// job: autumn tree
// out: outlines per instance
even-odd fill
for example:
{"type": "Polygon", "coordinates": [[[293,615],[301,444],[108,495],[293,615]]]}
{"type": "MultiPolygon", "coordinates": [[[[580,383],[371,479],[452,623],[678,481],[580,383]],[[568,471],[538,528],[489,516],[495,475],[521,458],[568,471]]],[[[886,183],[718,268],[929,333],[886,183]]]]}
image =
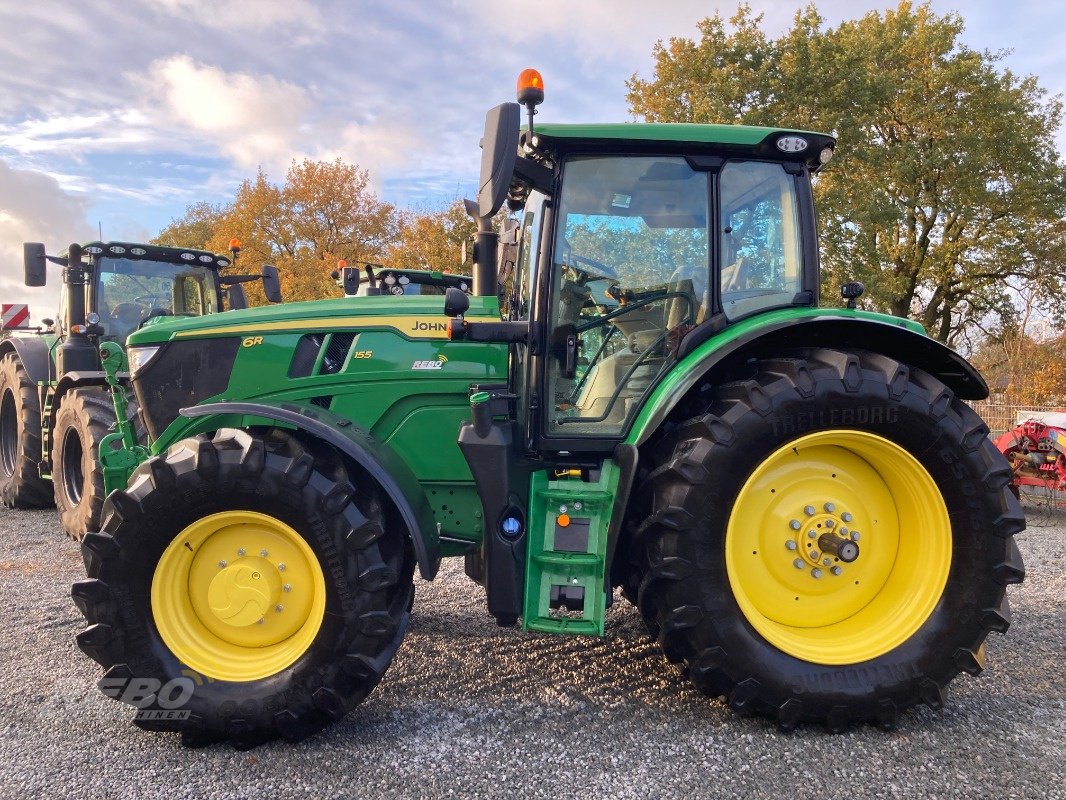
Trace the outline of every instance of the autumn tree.
{"type": "Polygon", "coordinates": [[[446,207],[440,211],[429,210],[402,212],[399,216],[399,234],[396,242],[387,250],[383,262],[392,267],[414,269],[425,269],[468,274],[471,269],[469,244],[476,232],[476,222],[465,212],[462,198],[456,198],[446,207]],[[464,242],[468,244],[466,261],[462,260],[464,242]]]}
{"type": "Polygon", "coordinates": [[[869,307],[920,320],[940,341],[953,342],[971,326],[992,317],[1008,323],[1016,312],[1007,280],[1026,287],[1043,300],[1062,295],[1066,270],[1066,177],[1054,139],[1062,114],[1058,98],[1049,99],[1034,77],[1020,77],[1001,67],[1003,53],[977,52],[960,42],[964,22],[958,14],[935,15],[929,6],[902,2],[896,10],[870,14],[829,29],[813,4],[796,13],[792,28],[774,40],[762,30],[762,17],[743,4],[727,24],[719,14],[698,23],[699,39],[678,38],[654,45],[654,76],[646,80],[634,74],[627,83],[631,112],[649,121],[737,123],[835,131],[839,142],[835,157],[814,182],[821,220],[825,301],[833,303],[836,287],[846,280],[863,280],[869,307]]]}
{"type": "MultiPolygon", "coordinates": [[[[174,221],[162,231],[156,241],[202,247],[217,252],[226,252],[231,237],[242,241],[241,263],[246,271],[255,271],[265,262],[278,266],[285,300],[303,300],[337,296],[339,291],[329,275],[339,259],[380,261],[399,234],[399,214],[393,206],[378,199],[369,186],[368,172],[339,159],[329,162],[306,160],[290,164],[284,185],[273,185],[262,170],[241,184],[232,203],[218,208],[201,203],[190,206],[183,218],[174,221]]],[[[261,290],[257,284],[247,284],[250,300],[261,300],[261,290]]]]}

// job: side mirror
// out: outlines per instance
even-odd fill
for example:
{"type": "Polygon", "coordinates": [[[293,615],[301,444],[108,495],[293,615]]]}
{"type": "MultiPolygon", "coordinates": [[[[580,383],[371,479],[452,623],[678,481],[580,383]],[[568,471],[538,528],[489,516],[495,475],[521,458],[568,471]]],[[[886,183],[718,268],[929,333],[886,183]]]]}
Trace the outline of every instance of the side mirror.
{"type": "Polygon", "coordinates": [[[453,287],[448,287],[445,292],[444,309],[445,315],[452,318],[456,318],[462,316],[469,308],[470,303],[469,296],[459,288],[453,287]]]}
{"type": "Polygon", "coordinates": [[[262,269],[262,280],[265,296],[269,303],[279,303],[283,302],[279,274],[277,268],[272,265],[264,265],[262,269]]]}
{"type": "Polygon", "coordinates": [[[477,198],[479,217],[490,218],[501,208],[508,193],[517,158],[521,119],[521,107],[516,103],[503,103],[487,112],[482,146],[483,150],[480,171],[479,191],[477,198]]]}
{"type": "Polygon", "coordinates": [[[240,284],[235,284],[228,287],[226,291],[230,309],[233,310],[248,308],[248,303],[245,291],[240,284]]]}
{"type": "Polygon", "coordinates": [[[28,242],[24,244],[24,265],[25,285],[31,287],[42,287],[46,285],[46,259],[45,248],[42,243],[28,242]]]}

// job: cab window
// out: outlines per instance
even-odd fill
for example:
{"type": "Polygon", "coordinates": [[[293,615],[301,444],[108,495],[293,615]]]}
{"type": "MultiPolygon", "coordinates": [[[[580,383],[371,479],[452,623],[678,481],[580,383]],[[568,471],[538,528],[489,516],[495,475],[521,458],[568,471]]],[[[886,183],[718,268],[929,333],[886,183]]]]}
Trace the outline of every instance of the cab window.
{"type": "Polygon", "coordinates": [[[720,180],[721,216],[720,256],[721,260],[721,292],[723,312],[731,320],[771,307],[790,304],[802,288],[802,255],[795,181],[780,164],[767,162],[728,162],[722,169],[720,180]]]}

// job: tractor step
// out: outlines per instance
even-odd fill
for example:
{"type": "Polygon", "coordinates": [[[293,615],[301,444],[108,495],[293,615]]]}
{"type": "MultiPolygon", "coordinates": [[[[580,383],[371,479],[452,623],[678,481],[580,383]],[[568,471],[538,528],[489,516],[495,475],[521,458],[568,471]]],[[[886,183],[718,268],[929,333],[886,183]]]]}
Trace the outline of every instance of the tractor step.
{"type": "Polygon", "coordinates": [[[607,459],[595,481],[584,480],[580,474],[551,479],[544,470],[531,475],[530,498],[531,519],[528,531],[523,617],[523,629],[554,633],[603,635],[606,602],[605,571],[608,530],[619,477],[618,467],[607,459]]]}

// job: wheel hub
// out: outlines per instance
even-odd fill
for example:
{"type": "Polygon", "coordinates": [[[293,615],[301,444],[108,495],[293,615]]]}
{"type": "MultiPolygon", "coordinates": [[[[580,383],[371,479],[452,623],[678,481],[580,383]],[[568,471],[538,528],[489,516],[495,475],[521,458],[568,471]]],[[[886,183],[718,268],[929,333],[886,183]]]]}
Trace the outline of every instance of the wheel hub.
{"type": "Polygon", "coordinates": [[[276,606],[281,594],[283,584],[281,574],[272,563],[261,557],[245,557],[223,568],[210,582],[207,593],[210,610],[220,622],[236,627],[243,627],[258,623],[271,608],[276,606]]]}
{"type": "Polygon", "coordinates": [[[844,566],[857,561],[860,551],[857,543],[860,536],[855,515],[831,501],[824,501],[817,507],[833,509],[819,513],[809,513],[816,507],[809,502],[804,505],[803,510],[790,518],[784,540],[786,557],[790,560],[794,568],[806,570],[812,579],[820,579],[826,574],[838,578],[844,574],[844,566]]]}

